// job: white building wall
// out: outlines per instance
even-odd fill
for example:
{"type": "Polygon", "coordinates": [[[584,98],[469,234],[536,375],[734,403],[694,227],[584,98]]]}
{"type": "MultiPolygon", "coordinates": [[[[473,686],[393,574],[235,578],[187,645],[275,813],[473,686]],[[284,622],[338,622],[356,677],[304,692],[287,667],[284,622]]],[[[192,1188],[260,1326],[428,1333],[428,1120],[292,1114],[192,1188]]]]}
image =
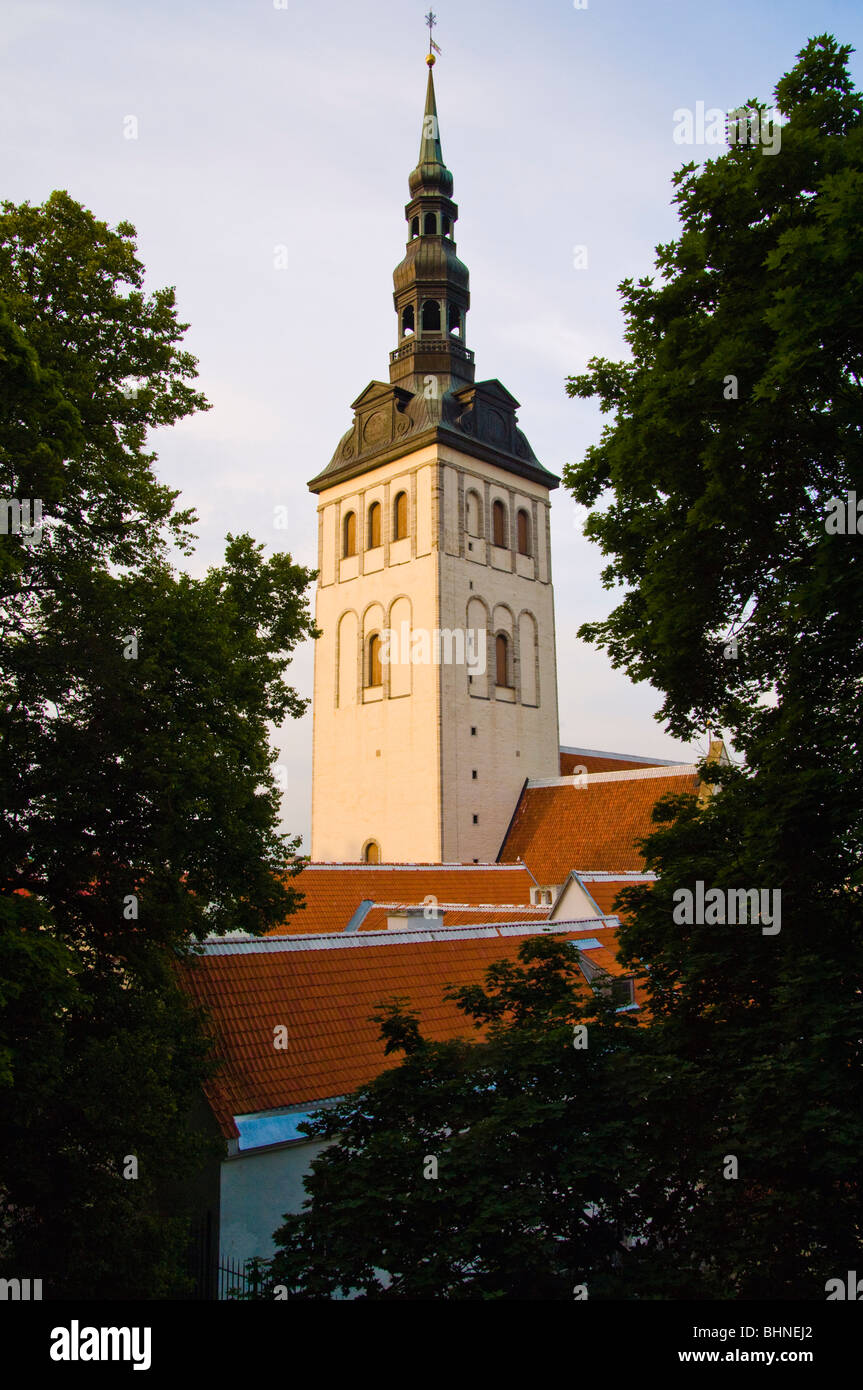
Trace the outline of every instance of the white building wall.
{"type": "Polygon", "coordinates": [[[474,625],[480,612],[488,613],[487,672],[470,680],[467,668],[441,666],[442,706],[448,712],[442,726],[443,854],[445,861],[495,861],[525,778],[559,774],[559,753],[553,595],[546,545],[539,546],[537,533],[544,536],[550,497],[546,489],[471,457],[447,449],[446,457],[457,469],[463,515],[461,555],[441,555],[441,626],[474,625]],[[513,691],[496,687],[495,632],[504,631],[512,643],[513,691]],[[508,549],[493,545],[492,508],[495,499],[502,500],[507,512],[508,549]],[[517,555],[516,514],[522,506],[531,520],[531,558],[517,555]],[[481,538],[473,538],[466,529],[469,493],[482,497],[481,538]],[[529,639],[529,651],[523,651],[521,638],[529,639]]]}
{"type": "Polygon", "coordinates": [[[368,840],[377,841],[384,862],[487,862],[495,860],[525,778],[558,776],[559,754],[553,596],[548,553],[549,494],[545,488],[446,446],[433,445],[328,490],[320,498],[322,549],[326,557],[332,536],[338,552],[333,563],[323,565],[317,591],[316,622],[323,632],[315,647],[312,857],[316,862],[360,860],[368,840]],[[413,635],[426,632],[431,660],[385,665],[381,689],[368,689],[364,682],[366,643],[371,631],[400,628],[408,613],[413,635]],[[487,631],[485,670],[469,668],[467,647],[461,664],[435,661],[437,632],[475,630],[481,624],[487,631]],[[495,631],[506,631],[511,643],[512,690],[495,686],[495,631]],[[392,539],[393,501],[402,488],[410,497],[408,538],[392,539]],[[369,553],[366,547],[368,507],[377,499],[383,507],[382,546],[369,553]],[[349,509],[357,511],[357,557],[340,559],[344,516],[349,509]],[[530,520],[531,556],[517,555],[517,509],[524,508],[530,520]],[[493,545],[492,506],[497,498],[506,507],[506,546],[493,545]],[[472,536],[467,527],[468,494],[474,520],[472,536]]]}
{"type": "Polygon", "coordinates": [[[220,1258],[242,1262],[254,1256],[269,1258],[275,1253],[272,1235],[284,1223],[284,1214],[300,1212],[307,1195],[302,1180],[309,1170],[310,1164],[327,1145],[322,1141],[308,1141],[239,1154],[222,1162],[220,1180],[220,1258]]]}
{"type": "Polygon", "coordinates": [[[322,632],[315,653],[312,840],[311,855],[315,862],[359,861],[367,841],[375,839],[386,862],[440,861],[439,694],[435,666],[400,662],[384,665],[382,688],[368,689],[364,683],[364,643],[371,631],[396,625],[398,634],[408,611],[414,628],[434,629],[437,621],[437,559],[432,540],[436,524],[434,449],[426,449],[322,493],[319,510],[337,515],[336,536],[341,537],[342,518],[349,507],[357,512],[358,557],[339,563],[339,578],[328,584],[319,578],[315,619],[322,632]],[[368,507],[375,499],[382,503],[382,547],[370,553],[366,548],[368,507]],[[397,492],[404,489],[409,497],[408,538],[393,540],[393,506],[397,492]],[[336,642],[347,612],[356,615],[353,682],[346,672],[352,654],[336,642]]]}

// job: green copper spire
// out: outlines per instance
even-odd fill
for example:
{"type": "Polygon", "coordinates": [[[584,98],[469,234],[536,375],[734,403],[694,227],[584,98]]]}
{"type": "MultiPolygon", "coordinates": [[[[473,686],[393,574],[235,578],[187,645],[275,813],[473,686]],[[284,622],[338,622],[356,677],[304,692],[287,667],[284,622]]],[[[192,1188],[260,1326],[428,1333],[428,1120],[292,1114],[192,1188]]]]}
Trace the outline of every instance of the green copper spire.
{"type": "Polygon", "coordinates": [[[409,177],[409,187],[412,198],[424,193],[451,197],[453,190],[453,176],[443,162],[432,69],[434,56],[430,54],[427,90],[418,164],[409,177]]]}
{"type": "Polygon", "coordinates": [[[459,211],[452,199],[453,177],[443,162],[432,70],[434,53],[428,55],[429,71],[418,164],[409,177],[410,200],[405,209],[409,233],[406,254],[394,272],[394,301],[398,324],[398,345],[390,359],[390,378],[394,384],[404,385],[418,377],[426,383],[430,374],[440,378],[443,390],[449,382],[472,382],[474,378],[473,355],[465,343],[466,317],[470,302],[468,269],[457,257],[454,230],[459,211]]]}
{"type": "MultiPolygon", "coordinates": [[[[455,236],[458,207],[452,199],[453,178],[443,161],[432,72],[438,47],[431,41],[427,62],[429,70],[418,164],[409,177],[411,199],[404,209],[408,233],[405,254],[393,273],[393,301],[397,319],[397,347],[390,353],[389,384],[375,379],[353,403],[354,422],[342,437],[328,466],[308,484],[314,493],[325,493],[336,484],[352,479],[432,445],[442,444],[547,488],[558,486],[559,479],[542,467],[516,422],[518,403],[497,379],[476,383],[474,355],[466,342],[466,322],[470,302],[469,271],[457,254],[455,236]]],[[[427,19],[430,29],[435,17],[430,11],[427,19]]]]}

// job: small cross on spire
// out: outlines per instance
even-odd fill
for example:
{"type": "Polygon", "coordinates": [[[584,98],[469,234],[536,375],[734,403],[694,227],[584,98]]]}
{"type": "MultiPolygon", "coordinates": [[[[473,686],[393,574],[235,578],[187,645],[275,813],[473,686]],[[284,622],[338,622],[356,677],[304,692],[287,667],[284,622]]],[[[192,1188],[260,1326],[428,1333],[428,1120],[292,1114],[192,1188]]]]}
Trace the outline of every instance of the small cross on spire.
{"type": "Polygon", "coordinates": [[[429,54],[427,60],[430,66],[435,62],[434,54],[442,52],[440,48],[433,39],[432,34],[432,29],[437,25],[437,18],[431,8],[425,18],[426,25],[429,29],[429,54]]]}

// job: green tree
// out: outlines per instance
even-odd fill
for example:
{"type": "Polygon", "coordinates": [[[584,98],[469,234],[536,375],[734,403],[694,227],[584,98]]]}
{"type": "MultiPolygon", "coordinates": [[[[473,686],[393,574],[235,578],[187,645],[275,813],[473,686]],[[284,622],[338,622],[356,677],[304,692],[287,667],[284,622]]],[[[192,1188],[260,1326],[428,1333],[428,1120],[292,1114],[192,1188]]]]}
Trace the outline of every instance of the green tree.
{"type": "Polygon", "coordinates": [[[661,282],[625,280],[621,286],[631,361],[594,360],[567,388],[613,415],[598,444],[564,474],[575,499],[594,508],[585,528],[610,559],[604,580],[625,590],[608,619],[581,628],[636,680],[649,679],[665,696],[659,716],[683,738],[708,724],[726,728],[746,767],[709,773],[723,788],[707,807],[685,800],[665,809],[666,824],[645,846],[660,879],[652,891],[627,891],[632,918],[620,936],[626,959],[648,963],[654,1021],[647,1069],[643,1195],[663,1227],[662,1252],[652,1271],[665,1287],[721,1297],[824,1298],[824,1280],[854,1266],[860,1255],[863,1125],[861,1046],[863,783],[858,716],[863,672],[863,535],[829,526],[833,499],[863,494],[861,352],[863,321],[863,106],[846,69],[850,49],[826,35],[810,40],[774,93],[784,120],[778,152],[743,144],[700,168],[689,164],[675,176],[682,233],[656,253],[661,282]],[[781,892],[781,930],[768,936],[758,926],[682,924],[674,920],[675,890],[704,884],[781,892]],[[738,1157],[739,1178],[723,1177],[725,1155],[738,1157]],[[681,1133],[685,1163],[673,1165],[681,1133]]]}
{"type": "MultiPolygon", "coordinates": [[[[682,738],[712,722],[744,734],[764,718],[758,700],[789,676],[801,646],[831,640],[819,622],[823,611],[838,623],[849,621],[839,586],[857,581],[858,546],[824,529],[831,499],[863,484],[860,443],[863,304],[863,235],[859,215],[863,184],[863,110],[846,68],[850,49],[823,35],[806,45],[795,68],[776,85],[776,105],[785,118],[777,154],[743,143],[701,168],[689,163],[674,176],[682,225],[680,238],[656,251],[662,282],[623,280],[621,287],[631,361],[590,360],[588,372],[568,380],[572,397],[593,398],[614,418],[580,464],[567,466],[564,479],[578,502],[591,506],[611,493],[610,505],[589,515],[585,530],[611,559],[604,576],[607,587],[624,586],[626,593],[608,618],[580,629],[635,679],[649,679],[666,697],[659,715],[682,738]],[[736,632],[737,656],[726,651],[736,632]]],[[[850,653],[859,652],[859,631],[850,653]]]]}
{"type": "Polygon", "coordinates": [[[170,288],[146,296],[131,225],[110,229],[64,193],[53,193],[43,207],[3,205],[0,230],[0,498],[42,502],[41,535],[0,534],[0,880],[7,908],[0,922],[0,954],[13,1020],[0,1039],[0,1257],[6,1270],[43,1277],[47,1296],[153,1297],[181,1291],[185,1228],[177,1181],[193,1172],[209,1145],[185,1120],[209,1067],[202,1025],[177,987],[172,961],[208,932],[267,930],[294,909],[298,842],[282,834],[268,728],[306,708],[284,677],[294,647],[315,631],[306,600],[312,572],[244,537],[228,537],[224,563],[197,581],[170,566],[171,547],[190,553],[194,518],[155,477],[147,432],[207,406],[192,385],[196,363],[179,345],[184,333],[170,288]],[[126,1155],[137,1158],[139,1177],[123,1178],[126,1155]],[[32,987],[44,969],[46,989],[32,987]]]}

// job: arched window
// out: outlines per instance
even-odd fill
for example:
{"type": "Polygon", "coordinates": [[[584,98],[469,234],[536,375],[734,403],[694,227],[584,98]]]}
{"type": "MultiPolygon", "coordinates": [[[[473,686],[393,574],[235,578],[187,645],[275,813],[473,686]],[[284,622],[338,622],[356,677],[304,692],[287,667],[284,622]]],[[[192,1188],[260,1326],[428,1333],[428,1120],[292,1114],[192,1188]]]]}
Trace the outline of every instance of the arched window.
{"type": "Polygon", "coordinates": [[[466,531],[469,536],[478,537],[482,535],[481,521],[482,517],[481,503],[478,493],[471,489],[466,496],[466,531]]]}
{"type": "Polygon", "coordinates": [[[436,234],[437,230],[437,218],[435,212],[427,212],[425,215],[424,228],[425,234],[436,234]]]}
{"type": "Polygon", "coordinates": [[[369,508],[368,513],[368,534],[367,549],[373,549],[381,545],[381,505],[377,502],[373,502],[369,508]]]}
{"type": "Polygon", "coordinates": [[[419,217],[415,217],[411,220],[410,229],[411,240],[419,235],[419,217]]]}
{"type": "Polygon", "coordinates": [[[369,637],[367,645],[367,678],[366,683],[368,687],[382,687],[381,637],[376,633],[369,637]]]}
{"type": "Polygon", "coordinates": [[[369,864],[379,864],[381,860],[380,846],[375,840],[369,840],[364,847],[362,854],[363,862],[369,864]]]}
{"type": "Polygon", "coordinates": [[[345,516],[343,522],[343,558],[345,558],[356,555],[356,515],[354,511],[349,511],[345,516]]]}
{"type": "Polygon", "coordinates": [[[441,314],[439,301],[433,300],[427,300],[423,302],[422,315],[422,327],[423,331],[440,331],[441,325],[441,314]]]}
{"type": "Polygon", "coordinates": [[[451,336],[461,336],[461,315],[459,307],[451,302],[448,306],[448,330],[451,336]]]}
{"type": "Polygon", "coordinates": [[[510,671],[510,646],[508,637],[504,634],[497,634],[495,641],[496,665],[496,685],[511,688],[510,671]]]}
{"type": "Polygon", "coordinates": [[[451,226],[450,217],[444,216],[442,220],[443,224],[442,230],[444,236],[449,236],[451,232],[451,226]]]}
{"type": "Polygon", "coordinates": [[[498,547],[506,547],[508,543],[507,538],[507,518],[506,509],[502,501],[496,499],[493,504],[493,544],[498,547]]]}
{"type": "Polygon", "coordinates": [[[530,544],[530,526],[528,514],[524,509],[520,509],[517,514],[517,537],[518,553],[525,556],[531,555],[530,544]]]}
{"type": "Polygon", "coordinates": [[[414,309],[414,305],[409,305],[404,308],[402,319],[402,336],[408,336],[414,334],[415,328],[414,309]]]}
{"type": "Polygon", "coordinates": [[[406,492],[402,491],[396,495],[393,508],[393,536],[396,541],[405,538],[408,533],[408,501],[406,492]]]}

